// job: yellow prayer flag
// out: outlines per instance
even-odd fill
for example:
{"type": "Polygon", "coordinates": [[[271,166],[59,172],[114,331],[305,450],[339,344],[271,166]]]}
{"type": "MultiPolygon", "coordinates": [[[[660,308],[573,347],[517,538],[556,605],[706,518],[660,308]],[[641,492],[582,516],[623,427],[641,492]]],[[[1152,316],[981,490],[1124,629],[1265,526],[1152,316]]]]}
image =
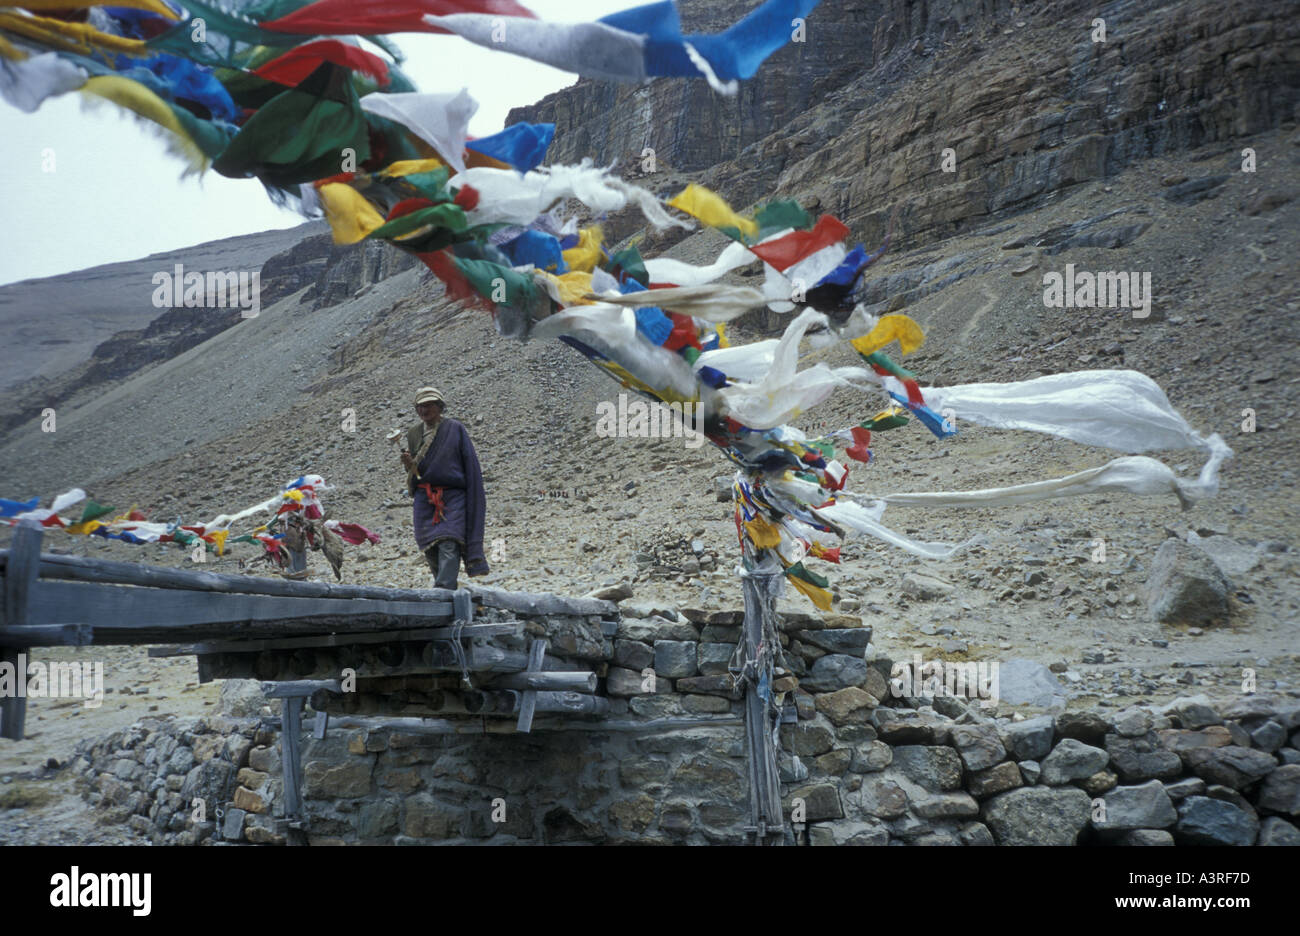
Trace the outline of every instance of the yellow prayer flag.
{"type": "Polygon", "coordinates": [[[899,342],[903,354],[908,354],[920,347],[924,340],[924,333],[918,324],[908,316],[900,313],[884,315],[867,335],[854,339],[851,343],[855,350],[865,355],[879,350],[895,340],[899,342]]]}
{"type": "Polygon", "coordinates": [[[178,15],[158,0],[83,0],[0,0],[0,8],[19,7],[32,11],[57,11],[75,9],[81,9],[98,6],[114,6],[138,9],[153,13],[173,21],[179,19],[178,15]]]}
{"type": "Polygon", "coordinates": [[[781,538],[779,529],[769,522],[766,518],[759,514],[752,520],[745,523],[745,527],[751,541],[756,548],[763,549],[779,547],[781,543],[781,538]]]}
{"type": "Polygon", "coordinates": [[[795,576],[787,575],[785,579],[798,590],[809,598],[820,611],[832,611],[832,596],[830,592],[795,576]]]}
{"type": "Polygon", "coordinates": [[[558,276],[545,271],[538,271],[539,275],[544,275],[555,284],[560,296],[560,304],[566,307],[576,305],[592,304],[594,300],[586,297],[592,292],[592,273],[586,272],[572,271],[558,276]]]}
{"type": "Polygon", "coordinates": [[[747,238],[757,235],[759,228],[757,223],[734,212],[724,199],[710,190],[691,182],[685,189],[671,200],[667,204],[696,218],[705,224],[716,228],[733,227],[739,230],[747,238]]]}
{"type": "Polygon", "coordinates": [[[359,242],[385,223],[385,219],[362,194],[351,186],[343,183],[328,183],[317,189],[323,211],[332,229],[334,244],[351,244],[359,242]]]}
{"type": "Polygon", "coordinates": [[[140,57],[148,56],[153,53],[142,40],[130,39],[103,32],[87,24],[69,22],[54,18],[6,12],[0,12],[0,30],[34,39],[54,49],[89,54],[98,48],[140,57]]]}
{"type": "Polygon", "coordinates": [[[393,162],[382,170],[382,174],[391,177],[402,177],[414,174],[434,171],[445,167],[445,163],[436,158],[413,160],[404,160],[393,162]]]}
{"type": "Polygon", "coordinates": [[[592,273],[602,258],[601,242],[602,238],[602,228],[598,225],[580,230],[579,235],[579,243],[574,247],[561,252],[566,265],[571,272],[579,272],[592,273]]]}

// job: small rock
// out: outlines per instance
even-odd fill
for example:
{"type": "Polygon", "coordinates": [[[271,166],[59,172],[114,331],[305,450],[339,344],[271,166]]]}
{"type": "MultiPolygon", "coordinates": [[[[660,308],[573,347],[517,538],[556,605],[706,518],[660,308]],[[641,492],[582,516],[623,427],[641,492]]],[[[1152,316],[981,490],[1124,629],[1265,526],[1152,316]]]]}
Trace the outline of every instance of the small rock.
{"type": "Polygon", "coordinates": [[[1231,803],[1203,796],[1190,796],[1183,800],[1178,808],[1178,819],[1175,829],[1176,836],[1187,844],[1200,845],[1248,846],[1254,844],[1259,828],[1258,818],[1252,813],[1246,813],[1231,803]]]}
{"type": "Polygon", "coordinates": [[[587,593],[584,597],[617,602],[624,600],[633,596],[633,590],[630,584],[622,581],[614,585],[605,586],[587,593]]]}
{"type": "Polygon", "coordinates": [[[1106,766],[1110,759],[1108,752],[1102,749],[1086,745],[1074,739],[1064,739],[1055,747],[1042,764],[1042,782],[1050,786],[1057,786],[1092,776],[1106,766]]]}
{"type": "Polygon", "coordinates": [[[909,572],[903,576],[901,587],[903,594],[925,601],[947,597],[955,590],[953,585],[935,577],[919,573],[909,572]]]}
{"type": "Polygon", "coordinates": [[[1093,818],[1093,825],[1099,829],[1161,829],[1174,825],[1178,819],[1178,815],[1163,785],[1156,779],[1140,785],[1115,787],[1104,796],[1105,809],[1103,822],[1093,818]]]}

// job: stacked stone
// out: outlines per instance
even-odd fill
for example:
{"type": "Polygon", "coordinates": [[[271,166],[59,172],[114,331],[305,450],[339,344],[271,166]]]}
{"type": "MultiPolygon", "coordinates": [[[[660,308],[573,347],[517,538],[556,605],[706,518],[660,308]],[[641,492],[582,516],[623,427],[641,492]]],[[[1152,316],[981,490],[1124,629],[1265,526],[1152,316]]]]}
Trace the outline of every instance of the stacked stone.
{"type": "Polygon", "coordinates": [[[270,745],[275,736],[258,729],[256,719],[223,717],[167,718],[147,718],[96,741],[82,741],[69,767],[84,783],[84,797],[99,810],[99,822],[122,824],[156,844],[190,845],[213,841],[284,844],[270,813],[280,787],[278,756],[270,745]]]}
{"type": "Polygon", "coordinates": [[[1219,709],[1203,697],[1182,698],[1156,710],[1134,708],[1112,715],[1081,712],[1016,720],[991,718],[949,696],[914,708],[877,707],[837,713],[830,694],[819,694],[816,703],[819,715],[786,729],[786,746],[793,754],[782,775],[791,781],[786,811],[802,801],[808,841],[814,844],[982,844],[1269,845],[1300,844],[1300,701],[1248,695],[1219,709]]]}
{"type": "MultiPolygon", "coordinates": [[[[1202,696],[1118,712],[1012,713],[953,696],[895,696],[892,662],[869,645],[871,630],[851,615],[781,614],[782,664],[772,688],[785,697],[779,766],[784,807],[800,844],[1300,844],[1300,699],[1249,694],[1219,706],[1202,696]]],[[[527,625],[532,636],[547,635],[558,651],[596,667],[619,726],[675,718],[654,730],[620,731],[588,720],[585,730],[556,730],[537,721],[531,734],[514,734],[512,721],[487,719],[487,734],[434,734],[392,727],[332,728],[325,739],[302,739],[303,789],[311,842],[396,844],[512,842],[742,843],[748,814],[741,697],[728,668],[743,622],[741,612],[690,610],[625,601],[614,637],[583,615],[538,616],[527,625]]],[[[148,719],[82,748],[75,766],[107,821],[122,822],[158,843],[281,843],[282,777],[277,734],[258,728],[256,717],[148,719]],[[206,816],[194,820],[195,799],[205,803],[206,816]],[[220,829],[214,824],[217,804],[225,811],[220,829]]],[[[227,709],[237,716],[271,713],[257,694],[227,709]]]]}
{"type": "Polygon", "coordinates": [[[688,538],[672,527],[665,527],[639,543],[634,555],[638,573],[636,579],[672,578],[681,575],[689,577],[713,570],[719,566],[720,559],[716,552],[706,547],[704,540],[697,536],[688,538]]]}

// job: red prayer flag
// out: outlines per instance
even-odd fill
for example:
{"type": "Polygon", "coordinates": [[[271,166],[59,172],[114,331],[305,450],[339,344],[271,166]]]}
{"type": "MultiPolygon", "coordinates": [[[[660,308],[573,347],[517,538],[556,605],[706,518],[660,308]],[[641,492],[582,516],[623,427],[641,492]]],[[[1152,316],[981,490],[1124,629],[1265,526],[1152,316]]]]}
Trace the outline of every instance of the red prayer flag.
{"type": "Polygon", "coordinates": [[[846,449],[846,453],[855,460],[867,463],[870,459],[868,448],[871,436],[870,431],[856,425],[850,430],[854,440],[854,445],[846,449]]]}
{"type": "Polygon", "coordinates": [[[392,207],[387,216],[386,220],[391,221],[423,208],[432,207],[434,203],[428,199],[420,196],[401,200],[392,207]]]}
{"type": "Polygon", "coordinates": [[[478,205],[480,197],[479,191],[468,185],[462,185],[458,191],[454,199],[454,204],[462,208],[466,212],[473,211],[478,205]]]}
{"type": "Polygon", "coordinates": [[[449,15],[461,13],[472,13],[529,18],[536,18],[532,12],[512,0],[319,0],[277,19],[260,23],[261,28],[274,31],[310,35],[367,35],[405,32],[448,33],[445,29],[427,24],[422,18],[426,15],[449,15]]]}
{"type": "Polygon", "coordinates": [[[294,48],[256,69],[253,73],[261,78],[294,88],[323,63],[327,62],[371,76],[382,86],[387,86],[390,80],[387,63],[380,57],[362,49],[338,40],[317,40],[294,48]]]}
{"type": "Polygon", "coordinates": [[[801,260],[820,250],[846,239],[850,233],[849,229],[834,216],[825,214],[820,217],[811,231],[795,231],[783,237],[749,248],[751,252],[779,271],[783,272],[801,260]]]}

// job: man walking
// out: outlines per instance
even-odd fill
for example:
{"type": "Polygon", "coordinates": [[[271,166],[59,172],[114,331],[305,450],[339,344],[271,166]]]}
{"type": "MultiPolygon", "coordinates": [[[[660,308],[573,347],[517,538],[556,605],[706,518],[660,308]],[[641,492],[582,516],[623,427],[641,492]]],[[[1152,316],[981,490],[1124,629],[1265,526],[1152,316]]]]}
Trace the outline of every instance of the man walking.
{"type": "Polygon", "coordinates": [[[406,446],[401,457],[407,472],[407,487],[414,500],[413,511],[415,538],[435,577],[435,587],[455,589],[462,559],[470,577],[485,575],[490,571],[483,550],[486,497],[477,454],[465,428],[460,422],[443,416],[445,401],[437,389],[427,386],[419,389],[415,397],[415,410],[421,421],[407,429],[406,446]]]}

